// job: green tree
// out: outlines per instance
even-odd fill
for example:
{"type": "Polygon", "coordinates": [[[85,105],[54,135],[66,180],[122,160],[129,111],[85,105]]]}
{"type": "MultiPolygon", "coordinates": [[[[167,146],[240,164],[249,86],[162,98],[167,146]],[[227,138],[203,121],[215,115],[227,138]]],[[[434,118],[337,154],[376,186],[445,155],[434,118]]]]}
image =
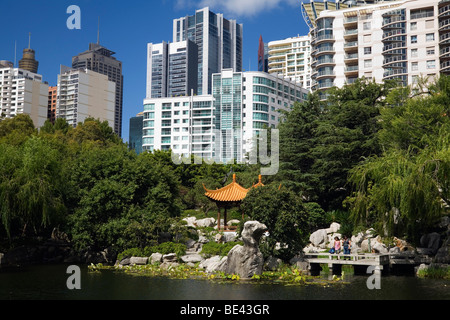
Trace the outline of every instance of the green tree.
{"type": "Polygon", "coordinates": [[[293,192],[285,188],[280,188],[273,184],[272,185],[252,189],[242,203],[242,208],[246,215],[249,215],[251,219],[259,221],[267,226],[270,236],[266,238],[261,250],[266,257],[272,255],[287,261],[301,251],[309,234],[308,225],[306,221],[306,211],[300,198],[293,192]],[[280,248],[276,249],[278,243],[280,248]]]}
{"type": "Polygon", "coordinates": [[[282,182],[284,186],[298,193],[302,194],[304,198],[310,201],[318,200],[317,188],[319,181],[313,169],[315,161],[312,151],[315,147],[316,131],[321,114],[321,105],[317,94],[311,94],[306,102],[302,103],[295,103],[293,109],[289,112],[285,114],[283,120],[278,127],[280,132],[280,168],[279,173],[276,178],[278,182],[282,182]]]}
{"type": "Polygon", "coordinates": [[[0,143],[6,143],[16,145],[20,145],[24,143],[30,136],[37,133],[32,120],[29,115],[20,114],[12,118],[0,119],[0,143]]]}
{"type": "Polygon", "coordinates": [[[449,149],[450,129],[448,97],[450,86],[448,77],[443,77],[424,94],[416,95],[410,99],[397,99],[404,96],[405,88],[400,95],[396,89],[388,99],[389,103],[381,111],[381,122],[383,129],[377,134],[384,151],[382,155],[369,157],[351,171],[350,180],[355,188],[355,193],[346,201],[350,206],[355,223],[377,225],[380,232],[390,235],[405,235],[412,241],[418,242],[418,236],[432,226],[445,210],[445,204],[449,204],[450,153],[449,149]]]}
{"type": "Polygon", "coordinates": [[[61,157],[48,142],[40,138],[33,136],[26,141],[22,147],[14,147],[0,144],[2,151],[0,161],[2,168],[0,191],[2,222],[9,236],[13,233],[18,235],[18,230],[11,230],[11,226],[15,225],[21,229],[23,236],[28,231],[38,235],[46,228],[53,226],[62,219],[65,212],[63,197],[64,184],[61,169],[61,157]]]}
{"type": "Polygon", "coordinates": [[[318,186],[318,201],[325,210],[342,209],[342,201],[352,192],[347,183],[349,170],[357,164],[364,158],[382,153],[376,134],[381,127],[379,122],[380,108],[384,105],[386,97],[395,84],[389,81],[381,84],[362,78],[349,85],[339,88],[332,88],[325,108],[316,130],[316,139],[312,155],[315,160],[312,170],[320,182],[318,186]]]}
{"type": "Polygon", "coordinates": [[[157,232],[161,232],[162,227],[168,227],[169,218],[178,216],[180,212],[179,195],[179,182],[172,168],[166,165],[151,153],[144,153],[138,156],[134,152],[130,152],[123,143],[105,148],[100,146],[83,149],[71,165],[71,173],[70,177],[71,187],[74,192],[70,202],[72,210],[70,230],[76,245],[80,250],[89,248],[102,249],[109,246],[114,246],[121,250],[131,246],[136,241],[143,244],[145,237],[148,241],[156,239],[159,234],[152,234],[152,239],[143,228],[157,232]],[[140,236],[134,241],[131,235],[135,231],[140,236]],[[154,222],[155,226],[151,227],[154,222]]]}

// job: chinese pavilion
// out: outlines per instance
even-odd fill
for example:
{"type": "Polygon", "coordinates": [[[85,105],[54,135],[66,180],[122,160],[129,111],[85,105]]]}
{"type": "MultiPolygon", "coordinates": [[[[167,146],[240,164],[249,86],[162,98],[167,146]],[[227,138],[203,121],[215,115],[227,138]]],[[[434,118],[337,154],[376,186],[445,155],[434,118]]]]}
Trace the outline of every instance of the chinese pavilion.
{"type": "Polygon", "coordinates": [[[233,182],[230,184],[220,189],[214,190],[209,190],[203,185],[206,192],[205,196],[209,198],[210,200],[215,202],[218,208],[218,230],[221,230],[221,225],[220,221],[221,217],[221,210],[224,209],[224,224],[223,231],[228,230],[227,221],[227,211],[234,207],[238,207],[242,213],[242,217],[244,220],[244,214],[241,209],[241,204],[249,192],[252,188],[256,188],[264,185],[262,182],[262,177],[260,174],[258,184],[252,186],[251,188],[247,189],[243,187],[236,182],[236,174],[233,174],[233,182]]]}

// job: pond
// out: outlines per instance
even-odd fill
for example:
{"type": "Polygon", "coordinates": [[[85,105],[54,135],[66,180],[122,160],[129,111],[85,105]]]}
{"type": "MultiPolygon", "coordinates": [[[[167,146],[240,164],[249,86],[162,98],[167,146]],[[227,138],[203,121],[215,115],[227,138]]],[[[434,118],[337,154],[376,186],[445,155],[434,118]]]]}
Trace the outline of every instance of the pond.
{"type": "Polygon", "coordinates": [[[314,285],[287,286],[279,284],[258,284],[242,281],[238,282],[222,283],[206,280],[178,280],[156,277],[135,276],[121,272],[117,272],[110,270],[97,273],[89,273],[87,267],[81,267],[81,290],[68,290],[66,283],[71,274],[67,274],[67,266],[62,265],[27,266],[19,269],[0,269],[0,300],[144,300],[148,301],[177,300],[195,301],[208,300],[245,300],[264,301],[289,300],[450,300],[450,281],[444,280],[421,279],[414,276],[383,276],[380,281],[381,289],[369,290],[367,284],[368,276],[345,275],[344,283],[332,284],[328,286],[314,285]]]}

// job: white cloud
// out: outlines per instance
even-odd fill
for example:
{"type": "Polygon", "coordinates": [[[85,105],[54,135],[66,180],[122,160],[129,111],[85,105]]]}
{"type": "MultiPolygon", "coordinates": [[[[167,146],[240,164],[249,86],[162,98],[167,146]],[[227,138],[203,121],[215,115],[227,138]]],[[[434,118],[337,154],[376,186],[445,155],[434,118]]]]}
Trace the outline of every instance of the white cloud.
{"type": "Polygon", "coordinates": [[[274,9],[285,3],[294,7],[299,7],[300,0],[201,0],[197,1],[191,0],[176,0],[176,7],[179,9],[189,8],[194,6],[198,9],[205,7],[209,7],[217,13],[221,12],[228,15],[233,15],[236,17],[240,17],[244,16],[251,17],[255,16],[260,13],[274,9]]]}

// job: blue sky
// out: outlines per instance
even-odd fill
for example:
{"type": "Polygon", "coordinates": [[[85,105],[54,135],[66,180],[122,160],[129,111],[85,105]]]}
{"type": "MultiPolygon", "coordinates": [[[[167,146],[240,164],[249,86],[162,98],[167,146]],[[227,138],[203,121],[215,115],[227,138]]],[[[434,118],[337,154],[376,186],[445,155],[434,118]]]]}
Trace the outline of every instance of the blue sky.
{"type": "Polygon", "coordinates": [[[22,56],[22,50],[28,46],[28,32],[32,33],[31,46],[36,52],[36,58],[40,63],[38,72],[51,85],[56,85],[60,65],[71,66],[71,60],[73,56],[88,49],[89,42],[97,42],[97,25],[100,17],[100,44],[117,53],[115,57],[123,62],[124,86],[123,139],[128,142],[129,119],[142,111],[142,104],[145,97],[146,75],[146,52],[147,42],[158,43],[165,41],[172,41],[172,21],[177,18],[193,14],[197,9],[209,6],[214,13],[223,13],[227,19],[234,19],[244,25],[244,54],[243,63],[245,70],[257,70],[258,36],[262,35],[265,42],[283,39],[294,36],[308,34],[308,29],[301,15],[300,0],[170,0],[154,1],[132,0],[125,1],[111,0],[21,0],[2,0],[2,17],[0,27],[3,31],[0,43],[0,60],[14,61],[15,44],[17,41],[17,62],[22,56]],[[67,19],[71,16],[65,12],[70,5],[78,5],[81,10],[81,30],[69,30],[66,25],[67,19]]]}

